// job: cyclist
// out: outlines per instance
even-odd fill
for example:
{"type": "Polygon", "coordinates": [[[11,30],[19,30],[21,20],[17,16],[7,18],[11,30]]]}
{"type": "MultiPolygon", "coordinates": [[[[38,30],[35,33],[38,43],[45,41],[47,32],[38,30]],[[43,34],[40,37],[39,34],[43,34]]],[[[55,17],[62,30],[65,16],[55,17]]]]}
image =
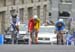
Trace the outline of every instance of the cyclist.
{"type": "MultiPolygon", "coordinates": [[[[20,20],[16,13],[15,13],[11,15],[10,19],[10,23],[13,30],[12,29],[12,33],[14,33],[14,35],[11,36],[15,39],[17,36],[19,31],[20,20]],[[16,32],[17,30],[17,34],[15,34],[15,30],[16,32]]],[[[16,41],[17,40],[15,40],[15,41],[16,41]]]]}
{"type": "Polygon", "coordinates": [[[30,40],[31,42],[29,43],[32,43],[32,35],[34,31],[34,21],[33,17],[30,17],[29,21],[28,22],[28,31],[30,34],[30,40]]]}
{"type": "Polygon", "coordinates": [[[56,25],[55,23],[56,28],[55,32],[57,33],[57,43],[58,45],[61,41],[61,44],[64,44],[63,35],[65,32],[64,33],[65,26],[65,22],[64,24],[63,19],[59,19],[56,23],[56,25]]]}
{"type": "Polygon", "coordinates": [[[36,14],[35,16],[34,16],[29,19],[28,26],[28,30],[30,33],[31,42],[33,42],[33,36],[34,34],[32,33],[35,33],[35,43],[37,43],[38,35],[38,33],[40,25],[40,20],[37,16],[36,14]]]}
{"type": "Polygon", "coordinates": [[[40,27],[40,20],[37,15],[34,15],[34,26],[35,38],[35,43],[38,43],[38,34],[40,27]]]}

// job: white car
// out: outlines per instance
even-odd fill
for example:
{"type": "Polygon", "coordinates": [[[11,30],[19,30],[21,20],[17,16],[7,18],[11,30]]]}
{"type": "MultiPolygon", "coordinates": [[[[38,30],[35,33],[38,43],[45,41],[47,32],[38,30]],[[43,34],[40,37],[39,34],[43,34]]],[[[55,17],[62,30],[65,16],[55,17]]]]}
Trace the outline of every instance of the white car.
{"type": "Polygon", "coordinates": [[[24,24],[20,24],[19,29],[19,37],[18,35],[19,39],[23,39],[28,38],[27,31],[27,26],[24,24]]]}
{"type": "MultiPolygon", "coordinates": [[[[17,40],[22,40],[29,39],[29,38],[27,34],[27,28],[26,24],[20,24],[19,27],[19,34],[17,34],[17,40]]],[[[5,41],[8,40],[12,40],[12,36],[10,31],[9,30],[5,36],[4,35],[5,41]]]]}
{"type": "Polygon", "coordinates": [[[55,28],[55,26],[42,26],[41,25],[40,30],[38,34],[38,43],[56,43],[57,40],[56,35],[54,32],[55,28]]]}
{"type": "Polygon", "coordinates": [[[27,29],[25,24],[20,24],[19,27],[19,34],[25,34],[27,29]]]}

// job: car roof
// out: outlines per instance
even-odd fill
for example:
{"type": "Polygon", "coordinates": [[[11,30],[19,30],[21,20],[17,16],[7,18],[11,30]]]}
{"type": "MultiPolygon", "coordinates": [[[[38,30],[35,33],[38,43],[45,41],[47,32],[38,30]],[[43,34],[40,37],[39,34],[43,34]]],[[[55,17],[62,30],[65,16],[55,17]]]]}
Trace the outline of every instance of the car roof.
{"type": "MultiPolygon", "coordinates": [[[[40,28],[53,28],[51,27],[55,28],[55,26],[53,25],[49,25],[51,26],[40,26],[40,28]]],[[[20,26],[25,26],[26,28],[29,27],[25,24],[20,24],[20,26]]]]}

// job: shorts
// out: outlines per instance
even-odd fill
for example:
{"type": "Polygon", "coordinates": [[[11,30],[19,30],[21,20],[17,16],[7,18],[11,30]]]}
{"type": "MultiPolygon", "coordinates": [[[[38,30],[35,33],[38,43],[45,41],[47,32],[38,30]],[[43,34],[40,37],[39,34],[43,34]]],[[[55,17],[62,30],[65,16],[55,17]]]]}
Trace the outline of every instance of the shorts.
{"type": "Polygon", "coordinates": [[[33,30],[29,33],[32,33],[32,35],[37,34],[39,32],[37,30],[33,30]]]}
{"type": "Polygon", "coordinates": [[[59,30],[61,31],[56,31],[56,33],[65,33],[65,31],[63,30],[59,30]]]}

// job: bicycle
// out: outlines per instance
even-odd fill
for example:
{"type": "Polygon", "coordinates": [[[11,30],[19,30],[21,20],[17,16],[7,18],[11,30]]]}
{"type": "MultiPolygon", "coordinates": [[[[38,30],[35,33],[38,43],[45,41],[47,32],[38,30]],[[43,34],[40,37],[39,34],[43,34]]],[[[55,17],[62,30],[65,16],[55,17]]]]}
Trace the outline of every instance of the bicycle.
{"type": "Polygon", "coordinates": [[[66,33],[64,31],[60,31],[58,32],[57,33],[57,44],[62,44],[63,46],[64,42],[64,38],[63,40],[64,36],[62,36],[66,33]]]}
{"type": "Polygon", "coordinates": [[[17,44],[18,43],[17,36],[18,32],[16,26],[17,25],[12,25],[10,26],[11,28],[11,32],[12,40],[12,44],[17,44]]]}
{"type": "Polygon", "coordinates": [[[37,43],[36,36],[36,31],[34,29],[33,32],[30,33],[29,31],[29,44],[33,44],[37,43]]]}

